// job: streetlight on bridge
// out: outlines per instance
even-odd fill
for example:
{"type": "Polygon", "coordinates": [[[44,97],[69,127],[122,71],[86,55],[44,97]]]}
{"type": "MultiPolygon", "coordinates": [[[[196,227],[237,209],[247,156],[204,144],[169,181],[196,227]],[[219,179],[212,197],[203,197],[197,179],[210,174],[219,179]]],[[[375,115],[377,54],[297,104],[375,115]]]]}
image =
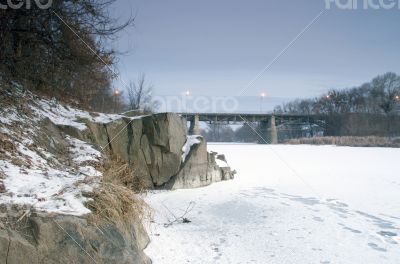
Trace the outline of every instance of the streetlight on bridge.
{"type": "Polygon", "coordinates": [[[262,92],[260,95],[260,114],[262,111],[263,101],[266,96],[267,96],[265,92],[262,92]]]}
{"type": "Polygon", "coordinates": [[[117,106],[119,105],[119,97],[121,94],[121,92],[117,87],[114,91],[114,114],[117,110],[117,106]]]}
{"type": "Polygon", "coordinates": [[[187,119],[188,108],[188,104],[187,106],[188,102],[188,99],[190,95],[191,97],[191,92],[188,90],[187,90],[184,92],[185,98],[186,96],[185,101],[185,106],[186,117],[187,119]]]}

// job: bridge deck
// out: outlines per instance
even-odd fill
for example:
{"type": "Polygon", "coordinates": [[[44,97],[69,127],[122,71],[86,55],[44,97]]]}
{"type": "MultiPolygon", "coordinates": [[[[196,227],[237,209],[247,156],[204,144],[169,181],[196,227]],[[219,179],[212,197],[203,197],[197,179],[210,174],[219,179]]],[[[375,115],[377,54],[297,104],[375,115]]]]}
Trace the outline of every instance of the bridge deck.
{"type": "Polygon", "coordinates": [[[189,120],[198,115],[199,121],[214,122],[259,122],[268,121],[274,116],[276,120],[290,120],[292,119],[311,120],[316,118],[316,116],[310,115],[283,114],[282,114],[262,113],[178,113],[189,120]]]}

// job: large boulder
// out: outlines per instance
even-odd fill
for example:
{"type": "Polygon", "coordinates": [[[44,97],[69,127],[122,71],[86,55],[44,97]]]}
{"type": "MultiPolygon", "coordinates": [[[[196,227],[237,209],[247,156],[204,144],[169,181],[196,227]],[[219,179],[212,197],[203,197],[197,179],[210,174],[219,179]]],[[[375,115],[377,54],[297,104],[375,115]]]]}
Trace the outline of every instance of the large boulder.
{"type": "Polygon", "coordinates": [[[208,165],[209,167],[207,147],[205,140],[201,137],[198,137],[199,143],[193,145],[184,160],[179,171],[169,182],[165,187],[169,189],[188,188],[199,187],[204,186],[209,184],[208,173],[208,165]]]}
{"type": "Polygon", "coordinates": [[[149,239],[143,227],[139,221],[132,220],[132,228],[129,229],[112,224],[105,224],[97,226],[89,223],[87,219],[79,217],[57,215],[59,216],[34,216],[27,219],[23,230],[4,229],[0,229],[0,263],[16,264],[25,263],[134,263],[151,263],[150,259],[143,253],[143,249],[148,245],[149,239]]]}
{"type": "Polygon", "coordinates": [[[149,116],[143,118],[143,134],[146,154],[150,157],[150,162],[147,163],[155,187],[161,186],[170,180],[172,176],[177,174],[180,168],[181,164],[182,148],[186,140],[186,120],[174,114],[167,113],[165,114],[161,114],[149,116]]]}
{"type": "Polygon", "coordinates": [[[203,137],[199,136],[196,139],[200,142],[192,145],[184,161],[181,165],[181,168],[177,175],[173,176],[169,182],[164,187],[167,189],[176,189],[193,188],[207,186],[214,182],[233,179],[235,173],[228,166],[224,167],[220,167],[217,163],[216,157],[217,153],[211,153],[207,152],[207,145],[203,137]]]}

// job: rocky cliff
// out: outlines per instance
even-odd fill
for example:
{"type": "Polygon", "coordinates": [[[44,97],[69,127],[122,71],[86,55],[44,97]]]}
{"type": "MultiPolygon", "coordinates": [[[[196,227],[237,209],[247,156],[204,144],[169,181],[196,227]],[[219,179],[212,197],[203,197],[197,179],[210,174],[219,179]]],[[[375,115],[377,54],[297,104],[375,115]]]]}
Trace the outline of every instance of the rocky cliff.
{"type": "Polygon", "coordinates": [[[172,189],[202,187],[218,181],[233,179],[234,174],[228,166],[220,167],[216,161],[219,156],[207,152],[207,146],[205,140],[200,136],[187,136],[186,120],[178,115],[169,113],[163,113],[140,117],[122,117],[107,123],[97,123],[87,119],[81,119],[89,129],[81,131],[73,127],[61,126],[64,131],[87,142],[94,144],[105,150],[111,155],[115,155],[127,162],[133,167],[137,176],[142,179],[148,188],[163,189],[172,189]]]}

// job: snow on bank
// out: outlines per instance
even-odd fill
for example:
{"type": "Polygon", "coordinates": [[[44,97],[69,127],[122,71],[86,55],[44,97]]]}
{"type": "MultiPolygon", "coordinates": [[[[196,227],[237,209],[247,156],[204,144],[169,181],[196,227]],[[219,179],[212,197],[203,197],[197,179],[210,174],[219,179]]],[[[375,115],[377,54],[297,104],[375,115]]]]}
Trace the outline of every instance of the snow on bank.
{"type": "Polygon", "coordinates": [[[8,194],[0,196],[0,203],[5,204],[10,204],[31,205],[37,210],[52,213],[56,213],[76,215],[81,215],[90,212],[83,204],[86,200],[81,194],[80,190],[83,186],[78,187],[74,186],[78,181],[84,181],[83,175],[75,175],[65,172],[49,168],[44,171],[27,169],[23,170],[19,167],[12,164],[6,161],[0,161],[0,166],[7,176],[5,180],[3,181],[8,194]]]}
{"type": "MultiPolygon", "coordinates": [[[[9,106],[0,108],[0,204],[15,204],[31,206],[37,210],[43,212],[76,215],[83,215],[91,212],[83,205],[88,200],[82,193],[92,191],[99,181],[102,173],[94,167],[102,163],[102,154],[92,146],[80,140],[67,136],[63,136],[67,154],[53,154],[47,151],[39,144],[33,140],[38,135],[42,141],[49,141],[50,147],[57,149],[56,143],[50,134],[42,131],[39,122],[48,116],[55,124],[73,126],[79,129],[86,129],[85,124],[79,122],[80,117],[99,122],[121,118],[117,115],[108,115],[96,114],[96,118],[87,112],[63,106],[55,101],[46,100],[37,98],[30,94],[25,95],[27,102],[22,106],[9,106]]],[[[58,150],[63,150],[62,146],[58,150]]]]}
{"type": "Polygon", "coordinates": [[[399,163],[400,149],[335,147],[331,146],[277,146],[255,145],[210,145],[208,149],[225,154],[231,166],[238,171],[235,180],[226,182],[217,183],[205,188],[159,192],[150,195],[147,200],[156,210],[155,222],[149,229],[152,241],[145,251],[156,263],[333,263],[400,263],[400,179],[395,166],[399,163]],[[164,224],[174,216],[180,217],[190,202],[194,202],[196,207],[185,216],[192,222],[188,223],[176,223],[166,228],[164,224]]]}
{"type": "MultiPolygon", "coordinates": [[[[3,183],[7,192],[0,195],[0,203],[5,204],[16,204],[33,206],[36,210],[45,212],[75,215],[82,215],[91,212],[83,205],[88,199],[82,196],[83,191],[91,191],[97,182],[102,174],[91,166],[85,166],[79,167],[78,171],[68,168],[62,168],[51,164],[45,159],[39,156],[37,152],[19,144],[18,146],[19,156],[24,156],[22,162],[27,165],[16,165],[9,161],[5,160],[0,160],[0,171],[6,175],[3,183]]],[[[100,162],[102,156],[89,145],[81,141],[75,139],[70,141],[80,146],[79,153],[76,152],[76,145],[71,145],[70,151],[71,158],[75,161],[74,163],[77,167],[85,161],[91,161],[100,162]]],[[[51,158],[51,153],[47,155],[51,158]]]]}
{"type": "Polygon", "coordinates": [[[38,99],[34,101],[36,102],[36,106],[32,105],[32,110],[34,110],[41,119],[44,117],[48,117],[51,121],[57,125],[62,125],[75,127],[80,130],[84,130],[88,127],[79,119],[86,119],[94,122],[101,123],[108,123],[118,119],[122,118],[123,116],[116,114],[91,113],[84,111],[71,107],[62,105],[55,100],[38,99]]]}
{"type": "Polygon", "coordinates": [[[90,145],[80,140],[67,136],[66,138],[70,143],[70,151],[74,162],[80,165],[84,162],[89,161],[99,161],[101,158],[101,153],[97,150],[96,150],[90,145]]]}

